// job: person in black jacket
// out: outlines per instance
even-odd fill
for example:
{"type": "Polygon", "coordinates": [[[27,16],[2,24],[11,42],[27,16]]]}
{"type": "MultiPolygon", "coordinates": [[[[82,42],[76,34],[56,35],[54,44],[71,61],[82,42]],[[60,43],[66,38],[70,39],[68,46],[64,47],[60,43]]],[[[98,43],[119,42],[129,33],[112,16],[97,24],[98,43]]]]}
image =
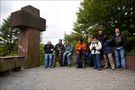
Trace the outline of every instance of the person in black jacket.
{"type": "Polygon", "coordinates": [[[44,47],[45,53],[45,62],[44,60],[45,64],[45,68],[50,67],[51,69],[52,65],[52,60],[54,47],[51,43],[51,41],[48,41],[47,44],[46,43],[44,47]]]}
{"type": "Polygon", "coordinates": [[[124,36],[120,33],[120,29],[119,28],[115,28],[115,34],[112,39],[113,43],[115,57],[116,67],[119,68],[124,68],[125,70],[126,66],[125,53],[124,47],[126,46],[126,40],[124,36]]]}
{"type": "Polygon", "coordinates": [[[62,45],[62,41],[63,40],[59,39],[59,43],[55,45],[54,60],[53,58],[54,63],[53,61],[53,67],[57,66],[56,65],[56,62],[58,59],[60,66],[62,66],[62,62],[63,54],[65,50],[65,48],[63,44],[62,45]]]}

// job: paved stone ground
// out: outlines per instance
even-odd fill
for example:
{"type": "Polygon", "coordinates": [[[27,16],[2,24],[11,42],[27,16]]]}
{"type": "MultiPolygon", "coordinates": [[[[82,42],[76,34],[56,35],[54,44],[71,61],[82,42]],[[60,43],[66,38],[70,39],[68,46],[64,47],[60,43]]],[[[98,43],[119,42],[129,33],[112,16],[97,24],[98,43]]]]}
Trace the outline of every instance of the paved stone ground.
{"type": "Polygon", "coordinates": [[[44,68],[42,65],[41,67],[30,69],[25,69],[19,72],[11,73],[11,75],[4,77],[0,78],[0,90],[135,90],[135,72],[128,70],[116,69],[118,70],[113,71],[110,69],[103,69],[102,71],[98,71],[94,69],[89,67],[85,69],[77,69],[74,67],[69,68],[67,67],[60,67],[44,69],[44,68]]]}

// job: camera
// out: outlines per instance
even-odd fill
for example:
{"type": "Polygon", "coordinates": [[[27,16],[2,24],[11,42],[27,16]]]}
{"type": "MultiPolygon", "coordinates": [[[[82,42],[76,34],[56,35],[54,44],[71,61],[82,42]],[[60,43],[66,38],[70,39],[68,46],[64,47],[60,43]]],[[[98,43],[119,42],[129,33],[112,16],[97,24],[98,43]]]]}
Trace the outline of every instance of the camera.
{"type": "Polygon", "coordinates": [[[94,48],[93,46],[92,50],[96,50],[95,46],[94,48]]]}
{"type": "Polygon", "coordinates": [[[80,47],[79,53],[83,53],[83,49],[81,48],[80,47]]]}

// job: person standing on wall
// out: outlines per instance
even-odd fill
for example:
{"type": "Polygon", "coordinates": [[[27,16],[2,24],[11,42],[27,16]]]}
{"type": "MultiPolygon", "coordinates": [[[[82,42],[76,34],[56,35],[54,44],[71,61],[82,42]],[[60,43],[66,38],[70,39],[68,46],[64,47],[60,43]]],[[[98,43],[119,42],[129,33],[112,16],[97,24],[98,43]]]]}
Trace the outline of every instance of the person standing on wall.
{"type": "Polygon", "coordinates": [[[115,66],[114,61],[112,55],[112,40],[107,37],[107,34],[104,33],[104,39],[102,49],[103,47],[103,53],[105,64],[104,69],[108,68],[110,66],[107,64],[110,64],[113,71],[114,69],[115,71],[115,66]],[[108,62],[109,62],[110,63],[108,63],[108,62]]]}
{"type": "Polygon", "coordinates": [[[126,39],[125,38],[121,33],[119,28],[115,28],[115,34],[112,39],[113,43],[115,58],[116,68],[121,68],[126,69],[126,65],[125,54],[125,48],[124,48],[126,45],[126,39]]]}

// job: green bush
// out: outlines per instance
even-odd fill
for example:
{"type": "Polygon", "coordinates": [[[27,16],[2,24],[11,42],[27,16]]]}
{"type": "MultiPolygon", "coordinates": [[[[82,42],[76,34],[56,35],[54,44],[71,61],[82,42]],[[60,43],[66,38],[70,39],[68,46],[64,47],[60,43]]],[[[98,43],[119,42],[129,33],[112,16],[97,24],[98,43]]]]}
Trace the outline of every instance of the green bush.
{"type": "Polygon", "coordinates": [[[40,44],[40,65],[43,65],[44,63],[44,44],[40,44]]]}
{"type": "Polygon", "coordinates": [[[6,45],[7,44],[1,44],[0,47],[0,56],[14,56],[18,54],[18,46],[14,44],[10,44],[6,45]]]}
{"type": "Polygon", "coordinates": [[[127,41],[126,52],[129,53],[135,53],[135,37],[133,36],[127,36],[127,41]]]}

